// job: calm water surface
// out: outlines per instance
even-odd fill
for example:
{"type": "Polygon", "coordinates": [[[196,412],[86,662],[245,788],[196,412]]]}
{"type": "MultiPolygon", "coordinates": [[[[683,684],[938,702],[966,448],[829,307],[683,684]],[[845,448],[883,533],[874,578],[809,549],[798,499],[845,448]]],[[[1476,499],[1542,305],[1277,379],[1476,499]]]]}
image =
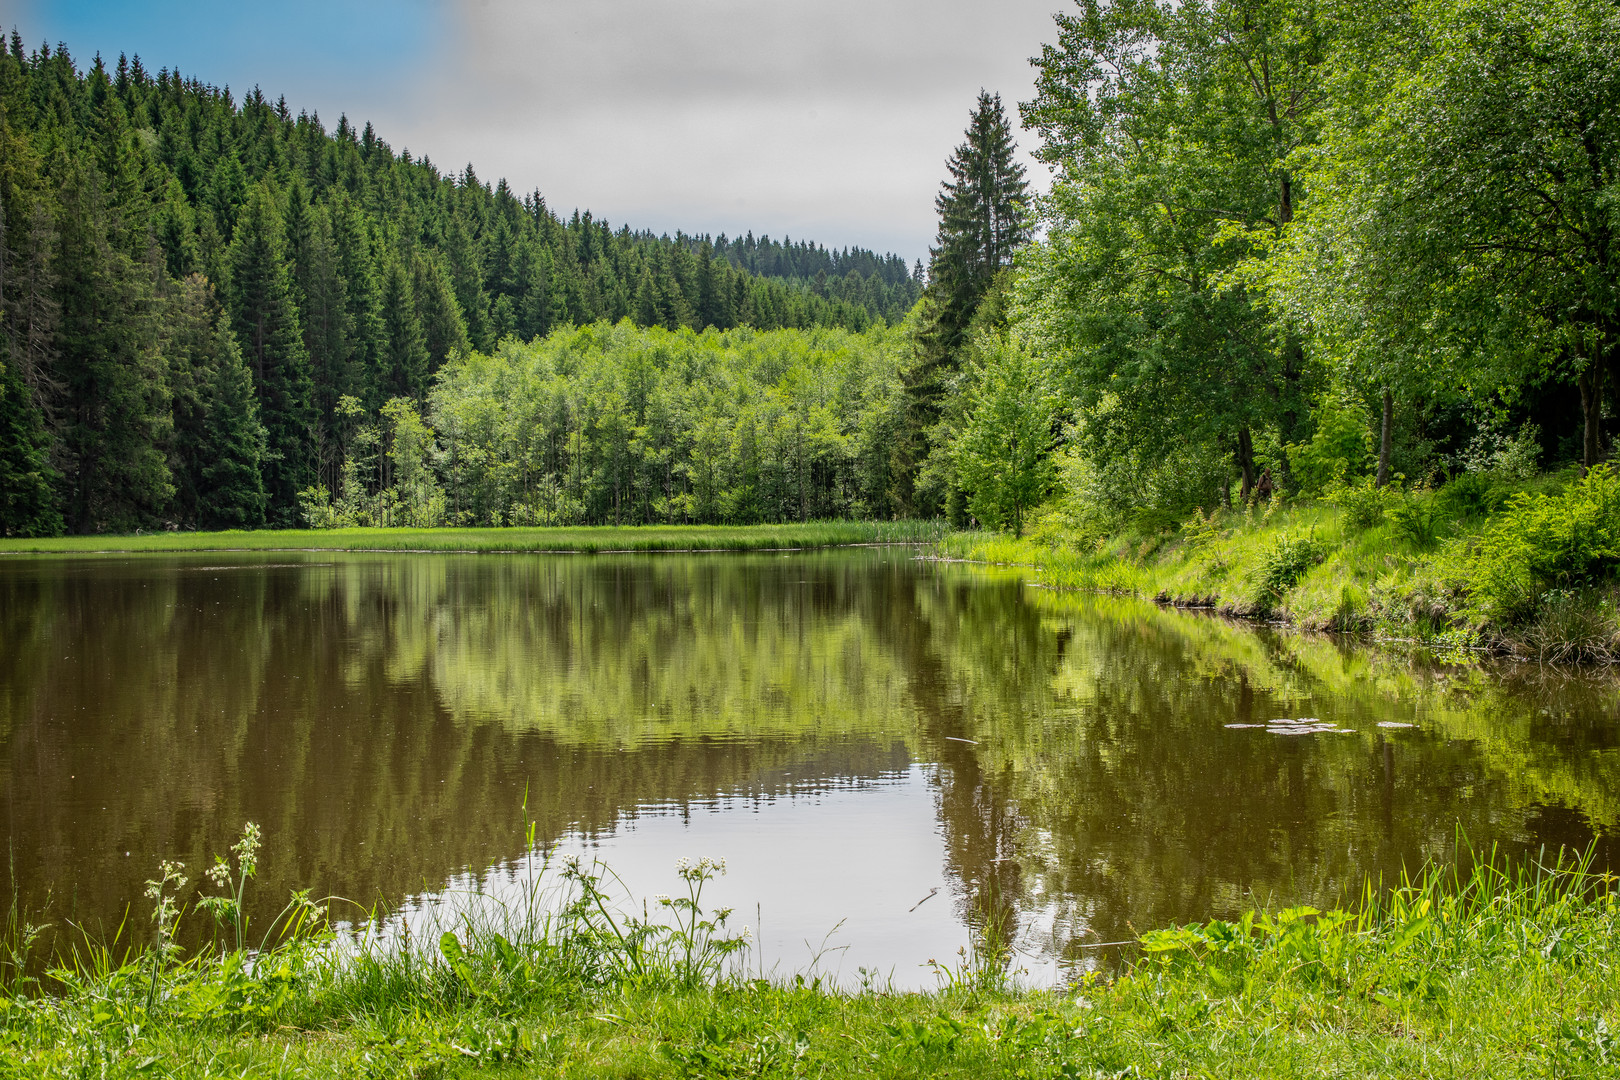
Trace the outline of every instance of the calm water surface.
{"type": "Polygon", "coordinates": [[[758,928],[765,967],[851,976],[865,966],[906,985],[931,985],[924,960],[950,959],[988,909],[1011,923],[1031,977],[1048,980],[1109,955],[1093,946],[1174,921],[1231,915],[1258,902],[1334,902],[1368,875],[1452,855],[1457,832],[1515,853],[1597,841],[1600,861],[1614,863],[1620,811],[1620,694],[1612,680],[1447,667],[1115,600],[1054,595],[1011,577],[918,561],[904,548],[812,553],[608,556],[254,554],[0,560],[0,784],[11,875],[26,907],[90,925],[145,924],[140,889],[162,857],[202,867],[252,819],[266,831],[258,916],[266,919],[294,887],[411,912],[477,883],[498,891],[546,852],[586,852],[613,866],[636,896],[673,891],[676,857],[725,856],[730,870],[713,895],[758,928]],[[1344,731],[1290,736],[1230,725],[1316,717],[1344,731]],[[524,818],[536,820],[541,853],[525,850],[524,818]]]}

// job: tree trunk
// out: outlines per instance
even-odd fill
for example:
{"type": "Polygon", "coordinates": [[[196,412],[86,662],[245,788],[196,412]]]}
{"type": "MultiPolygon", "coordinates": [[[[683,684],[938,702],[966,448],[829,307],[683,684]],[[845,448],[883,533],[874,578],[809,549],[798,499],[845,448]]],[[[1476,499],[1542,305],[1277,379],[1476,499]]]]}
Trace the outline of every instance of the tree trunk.
{"type": "Polygon", "coordinates": [[[1255,482],[1254,457],[1251,433],[1246,425],[1238,432],[1238,450],[1237,454],[1241,477],[1240,499],[1245,505],[1249,502],[1255,482]]]}
{"type": "Polygon", "coordinates": [[[1579,376],[1577,382],[1579,388],[1583,418],[1583,455],[1582,464],[1588,471],[1599,462],[1601,454],[1602,390],[1602,367],[1594,360],[1579,376]]]}
{"type": "Polygon", "coordinates": [[[1387,387],[1382,392],[1382,416],[1379,453],[1376,480],[1376,486],[1382,488],[1388,485],[1393,425],[1393,392],[1387,387]]]}

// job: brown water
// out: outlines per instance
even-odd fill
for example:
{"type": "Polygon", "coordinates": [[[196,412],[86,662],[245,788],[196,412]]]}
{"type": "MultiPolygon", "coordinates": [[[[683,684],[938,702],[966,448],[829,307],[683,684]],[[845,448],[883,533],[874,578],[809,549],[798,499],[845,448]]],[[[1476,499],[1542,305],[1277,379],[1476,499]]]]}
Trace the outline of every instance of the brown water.
{"type": "Polygon", "coordinates": [[[1611,679],[1452,667],[1115,600],[1055,595],[1006,576],[919,561],[905,548],[811,553],[591,556],[257,554],[0,560],[0,792],[11,875],[24,908],[87,925],[146,927],[142,885],[162,857],[201,867],[253,819],[267,839],[255,910],[262,921],[296,888],[406,908],[470,883],[498,884],[526,860],[525,816],[544,850],[593,852],[620,872],[636,893],[671,891],[676,857],[726,856],[730,872],[713,895],[759,923],[765,966],[802,971],[823,948],[822,969],[877,969],[904,986],[930,983],[922,961],[949,958],[988,909],[1014,927],[1024,965],[1039,980],[1108,954],[1086,947],[1174,921],[1233,914],[1260,901],[1332,903],[1373,875],[1452,856],[1458,832],[1513,854],[1597,840],[1600,861],[1613,864],[1620,811],[1620,695],[1611,679]],[[1343,730],[1298,735],[1231,726],[1306,717],[1343,730]]]}

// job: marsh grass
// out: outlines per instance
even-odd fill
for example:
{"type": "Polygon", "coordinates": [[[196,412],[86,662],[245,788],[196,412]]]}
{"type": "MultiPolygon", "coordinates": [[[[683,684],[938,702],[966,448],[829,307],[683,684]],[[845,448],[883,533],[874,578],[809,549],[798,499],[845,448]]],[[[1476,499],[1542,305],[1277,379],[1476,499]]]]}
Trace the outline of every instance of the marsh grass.
{"type": "Polygon", "coordinates": [[[1562,853],[1523,863],[1461,849],[1453,861],[1365,891],[1347,910],[1275,909],[1143,934],[1137,958],[1110,975],[1091,973],[1066,989],[1018,987],[988,921],[980,948],[944,968],[938,992],[900,995],[868,982],[850,990],[799,977],[768,980],[749,971],[745,936],[703,901],[703,885],[724,868],[712,860],[678,865],[675,895],[634,902],[601,865],[537,857],[519,868],[515,891],[469,887],[458,900],[382,934],[387,918],[354,932],[312,918],[291,921],[253,950],[234,949],[234,927],[224,926],[220,950],[159,958],[155,993],[149,989],[152,956],[101,946],[79,951],[77,965],[52,970],[48,995],[14,984],[0,1001],[0,1075],[22,1077],[434,1077],[483,1075],[589,1077],[920,1077],[1061,1078],[1139,1076],[1612,1076],[1620,1060],[1620,926],[1613,879],[1562,853]]]}
{"type": "Polygon", "coordinates": [[[832,547],[867,544],[915,544],[936,542],[946,532],[943,523],[922,521],[835,521],[798,524],[735,526],[661,526],[526,528],[360,528],[325,530],[262,530],[214,532],[168,532],[122,536],[79,536],[27,539],[0,539],[0,553],[50,553],[73,554],[206,551],[264,551],[287,550],[488,552],[493,553],[748,550],[832,547]]]}

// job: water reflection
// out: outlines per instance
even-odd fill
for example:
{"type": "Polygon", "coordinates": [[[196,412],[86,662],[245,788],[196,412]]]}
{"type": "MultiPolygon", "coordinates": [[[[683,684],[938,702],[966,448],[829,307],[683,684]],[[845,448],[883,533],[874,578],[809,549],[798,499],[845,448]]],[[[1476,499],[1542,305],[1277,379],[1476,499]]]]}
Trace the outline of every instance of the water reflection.
{"type": "Polygon", "coordinates": [[[842,918],[842,967],[893,966],[899,982],[919,982],[918,961],[953,951],[970,923],[994,909],[1042,962],[1087,963],[1089,944],[1171,921],[1233,913],[1257,900],[1330,902],[1365,876],[1451,853],[1457,832],[1516,851],[1606,838],[1619,820],[1620,738],[1613,681],[1455,669],[1108,599],[1056,596],[1003,577],[916,561],[903,549],[798,554],[618,556],[288,555],[0,561],[0,748],[10,863],[23,903],[63,918],[114,925],[162,856],[200,866],[250,818],[266,828],[260,919],[295,887],[390,904],[523,857],[524,802],[544,844],[597,849],[647,892],[666,891],[677,855],[727,855],[734,869],[721,898],[763,916],[769,946],[789,969],[842,918]],[[1315,716],[1353,733],[1285,736],[1230,725],[1315,716]]]}

